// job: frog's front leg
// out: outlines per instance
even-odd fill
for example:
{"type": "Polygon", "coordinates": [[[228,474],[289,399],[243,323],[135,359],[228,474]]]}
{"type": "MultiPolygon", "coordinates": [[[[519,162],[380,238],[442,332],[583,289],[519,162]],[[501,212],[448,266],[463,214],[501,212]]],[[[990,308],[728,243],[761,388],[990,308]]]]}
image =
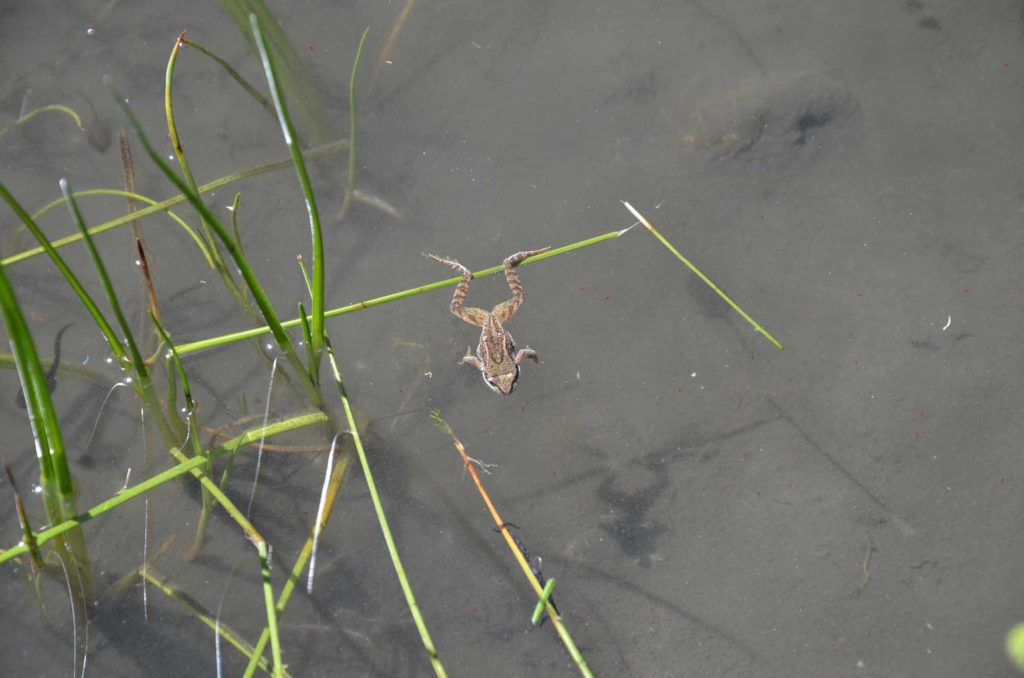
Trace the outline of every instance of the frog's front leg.
{"type": "Polygon", "coordinates": [[[523,348],[517,352],[514,358],[516,365],[527,359],[539,364],[539,357],[535,350],[528,348],[523,348]]]}
{"type": "Polygon", "coordinates": [[[467,346],[467,352],[465,356],[459,361],[459,364],[468,364],[477,369],[482,371],[483,367],[482,363],[477,356],[472,354],[471,349],[467,346]]]}

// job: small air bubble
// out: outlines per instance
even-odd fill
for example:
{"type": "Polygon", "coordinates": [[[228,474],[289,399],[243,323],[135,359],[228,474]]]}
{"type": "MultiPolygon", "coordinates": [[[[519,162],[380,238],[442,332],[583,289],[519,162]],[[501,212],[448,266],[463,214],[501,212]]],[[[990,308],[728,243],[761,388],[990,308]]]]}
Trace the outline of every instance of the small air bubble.
{"type": "Polygon", "coordinates": [[[132,383],[133,379],[131,377],[127,377],[125,380],[125,383],[128,384],[132,383]]]}
{"type": "Polygon", "coordinates": [[[95,28],[91,27],[86,30],[87,35],[89,35],[91,36],[95,34],[95,28]]]}
{"type": "Polygon", "coordinates": [[[35,494],[40,494],[42,493],[42,489],[41,485],[38,485],[38,484],[33,486],[32,491],[35,494]]]}
{"type": "Polygon", "coordinates": [[[106,363],[108,364],[112,364],[113,362],[113,358],[111,357],[107,357],[106,359],[106,363]]]}

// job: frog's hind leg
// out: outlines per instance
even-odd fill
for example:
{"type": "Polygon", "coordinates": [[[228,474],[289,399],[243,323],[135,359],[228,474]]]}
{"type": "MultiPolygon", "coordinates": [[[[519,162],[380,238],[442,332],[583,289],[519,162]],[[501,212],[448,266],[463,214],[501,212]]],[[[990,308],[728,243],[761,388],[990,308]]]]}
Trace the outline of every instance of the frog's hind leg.
{"type": "Polygon", "coordinates": [[[472,325],[482,328],[489,314],[485,310],[473,307],[462,306],[469,290],[469,284],[472,279],[472,272],[462,264],[454,260],[444,259],[435,255],[424,253],[425,256],[448,266],[462,275],[462,280],[457,286],[450,305],[450,312],[472,325]]]}
{"type": "Polygon", "coordinates": [[[547,251],[550,246],[535,250],[521,251],[506,258],[503,263],[506,280],[513,294],[512,299],[503,302],[495,307],[493,312],[500,322],[505,323],[516,313],[524,298],[522,285],[513,267],[528,257],[547,251]]]}

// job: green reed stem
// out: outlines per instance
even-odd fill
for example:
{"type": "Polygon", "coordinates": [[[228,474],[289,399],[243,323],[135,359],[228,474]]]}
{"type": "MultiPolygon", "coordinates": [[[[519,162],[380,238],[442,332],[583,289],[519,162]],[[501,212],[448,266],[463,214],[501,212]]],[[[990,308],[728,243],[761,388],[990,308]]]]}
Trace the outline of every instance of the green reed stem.
{"type": "Polygon", "coordinates": [[[352,437],[365,477],[370,495],[391,560],[411,614],[436,675],[440,677],[447,675],[425,623],[404,569],[378,493],[353,413],[329,339],[326,345],[328,358],[352,437]]]}
{"type": "MultiPolygon", "coordinates": [[[[351,450],[345,450],[334,466],[329,483],[328,491],[321,520],[313,529],[302,548],[280,593],[276,607],[279,616],[283,613],[297,584],[302,581],[302,573],[312,554],[314,539],[314,534],[318,528],[322,530],[331,513],[344,478],[352,458],[351,450]]],[[[262,654],[270,637],[268,628],[264,628],[254,648],[248,665],[243,675],[244,678],[252,676],[257,666],[257,662],[262,660],[262,654]]]]}
{"type": "Polygon", "coordinates": [[[278,72],[281,83],[291,99],[298,107],[299,113],[308,128],[312,130],[312,139],[323,140],[330,132],[330,127],[320,93],[280,24],[271,13],[262,0],[221,0],[221,5],[227,10],[251,47],[256,48],[251,30],[250,15],[256,15],[275,59],[280,66],[278,72]]]}
{"type": "MultiPolygon", "coordinates": [[[[253,166],[219,178],[198,187],[197,192],[201,194],[212,192],[219,188],[241,180],[281,169],[292,164],[291,157],[267,163],[253,166]]],[[[182,193],[134,212],[126,214],[91,228],[88,233],[94,236],[116,228],[137,219],[144,218],[190,199],[182,193]]],[[[321,159],[347,148],[348,140],[338,140],[307,151],[307,157],[311,159],[321,159]]],[[[45,252],[45,248],[41,246],[28,249],[0,260],[0,265],[7,266],[29,259],[45,252]]],[[[82,236],[77,233],[51,241],[53,248],[60,248],[79,241],[82,236]]],[[[37,218],[65,201],[61,198],[50,202],[37,212],[37,218]]],[[[83,191],[75,195],[99,194],[100,191],[83,191]]]]}
{"type": "MultiPolygon", "coordinates": [[[[454,277],[326,311],[325,318],[331,318],[366,309],[454,285],[461,281],[461,277],[454,277]]],[[[264,326],[179,345],[178,350],[181,356],[263,335],[268,332],[268,328],[264,326]]],[[[522,266],[600,243],[623,235],[628,229],[607,233],[547,251],[524,260],[517,266],[522,266]]],[[[503,265],[498,265],[472,273],[474,279],[485,277],[503,271],[503,265]]],[[[302,320],[298,318],[282,322],[282,327],[289,328],[298,326],[302,320]]]]}
{"type": "MultiPolygon", "coordinates": [[[[182,456],[178,464],[130,488],[126,488],[113,497],[94,506],[86,511],[46,529],[36,534],[37,544],[41,545],[119,506],[187,473],[194,473],[208,462],[206,456],[189,458],[182,456]]],[[[328,422],[328,417],[320,411],[313,411],[271,423],[245,432],[211,449],[208,454],[210,459],[215,459],[225,454],[231,453],[241,446],[260,441],[261,437],[267,439],[291,431],[328,422]]],[[[20,544],[0,552],[0,563],[27,552],[27,546],[20,544]]]]}
{"type": "MultiPolygon", "coordinates": [[[[187,184],[192,191],[197,191],[197,186],[193,176],[177,131],[173,110],[172,87],[173,75],[177,59],[183,39],[184,31],[182,31],[176,40],[169,57],[165,72],[164,104],[169,136],[178,163],[187,184]]],[[[230,276],[216,242],[202,214],[200,214],[200,221],[207,246],[221,276],[230,276]]]]}
{"type": "MultiPolygon", "coordinates": [[[[47,517],[52,524],[62,522],[77,514],[74,482],[68,463],[60,428],[43,371],[28,326],[9,280],[0,266],[0,310],[15,360],[24,395],[39,468],[39,482],[47,517]]],[[[61,536],[56,543],[57,553],[68,571],[68,579],[73,605],[84,612],[87,600],[91,600],[94,584],[84,536],[80,528],[61,536]]],[[[37,557],[40,540],[24,539],[21,546],[37,557]]]]}
{"type": "Polygon", "coordinates": [[[47,253],[56,267],[78,297],[105,337],[119,365],[123,365],[127,355],[116,334],[98,306],[72,271],[32,218],[8,191],[4,185],[0,182],[0,194],[37,240],[41,244],[39,250],[47,253]]]}
{"type": "Polygon", "coordinates": [[[357,108],[355,94],[357,73],[364,46],[369,32],[369,27],[366,27],[360,40],[350,76],[349,99],[350,118],[349,123],[350,128],[347,182],[345,194],[340,212],[339,219],[344,217],[351,204],[355,189],[356,167],[356,150],[357,108]]]}
{"type": "Polygon", "coordinates": [[[272,103],[250,83],[235,69],[226,61],[210,50],[184,36],[184,31],[178,39],[182,44],[195,49],[218,64],[273,118],[276,119],[277,115],[272,103]]]}
{"type": "Polygon", "coordinates": [[[778,349],[783,350],[784,346],[756,322],[719,288],[702,272],[676,249],[658,230],[629,203],[625,201],[620,202],[672,253],[696,275],[713,290],[732,308],[738,313],[758,332],[771,342],[778,349]]]}
{"type": "Polygon", "coordinates": [[[52,104],[33,109],[10,124],[0,129],[0,136],[12,129],[30,120],[43,112],[54,111],[63,113],[72,119],[76,125],[80,130],[84,130],[80,117],[74,110],[67,106],[56,104],[52,104]]]}
{"type": "MultiPolygon", "coordinates": [[[[151,568],[140,568],[140,576],[166,596],[177,602],[185,610],[217,634],[247,658],[253,659],[253,647],[246,642],[239,634],[222,622],[213,617],[193,600],[160,576],[153,573],[151,568]]],[[[262,657],[258,657],[257,662],[259,668],[269,673],[271,669],[270,663],[262,657]]]]}
{"type": "Polygon", "coordinates": [[[318,374],[321,354],[324,341],[324,316],[325,274],[324,251],[319,214],[315,197],[295,130],[288,112],[288,106],[276,74],[275,59],[271,54],[260,28],[259,22],[255,14],[249,14],[249,20],[254,40],[258,48],[264,72],[276,111],[284,140],[290,152],[304,197],[310,225],[313,269],[311,294],[312,314],[311,330],[313,363],[309,367],[310,374],[318,374]]]}
{"type": "MultiPolygon", "coordinates": [[[[205,473],[212,478],[214,471],[212,461],[208,453],[204,455],[199,434],[199,425],[195,414],[196,410],[196,404],[192,398],[188,377],[183,364],[170,337],[156,316],[151,309],[150,318],[157,330],[163,342],[169,349],[174,366],[173,372],[179,375],[181,381],[184,400],[188,419],[189,431],[196,432],[191,437],[194,458],[203,456],[207,461],[205,473]]],[[[193,558],[199,553],[204,541],[206,528],[213,505],[212,497],[203,485],[202,490],[202,502],[192,547],[187,554],[193,558]]],[[[177,400],[177,391],[168,394],[168,410],[174,410],[177,400]]],[[[175,380],[168,379],[169,384],[175,380]]]]}
{"type": "Polygon", "coordinates": [[[121,308],[119,301],[101,257],[88,232],[83,218],[66,180],[61,178],[59,184],[74,222],[82,235],[105,294],[121,329],[136,376],[144,382],[148,381],[148,369],[134,339],[131,329],[121,308]]]}
{"type": "MultiPolygon", "coordinates": [[[[136,200],[152,206],[160,204],[156,200],[140,194],[120,189],[89,189],[91,190],[75,191],[72,196],[77,200],[83,197],[98,195],[112,195],[136,200]]],[[[200,236],[179,216],[175,212],[164,208],[163,212],[180,225],[185,232],[195,243],[202,253],[210,268],[216,268],[209,250],[200,236]]],[[[50,203],[43,209],[33,214],[33,219],[38,219],[51,208],[60,204],[65,201],[61,199],[50,203]]],[[[93,236],[98,231],[94,228],[88,231],[93,236]]],[[[80,234],[76,234],[76,238],[81,238],[80,234]]]]}

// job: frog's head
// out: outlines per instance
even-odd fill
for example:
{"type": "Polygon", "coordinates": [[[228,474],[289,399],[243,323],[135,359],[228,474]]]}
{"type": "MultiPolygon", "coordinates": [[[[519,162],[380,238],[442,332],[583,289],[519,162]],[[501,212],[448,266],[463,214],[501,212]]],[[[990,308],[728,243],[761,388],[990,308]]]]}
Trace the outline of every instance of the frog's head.
{"type": "Polygon", "coordinates": [[[493,391],[501,395],[510,395],[514,389],[519,377],[520,369],[518,364],[514,364],[509,371],[493,374],[482,373],[483,378],[488,387],[493,391]]]}

